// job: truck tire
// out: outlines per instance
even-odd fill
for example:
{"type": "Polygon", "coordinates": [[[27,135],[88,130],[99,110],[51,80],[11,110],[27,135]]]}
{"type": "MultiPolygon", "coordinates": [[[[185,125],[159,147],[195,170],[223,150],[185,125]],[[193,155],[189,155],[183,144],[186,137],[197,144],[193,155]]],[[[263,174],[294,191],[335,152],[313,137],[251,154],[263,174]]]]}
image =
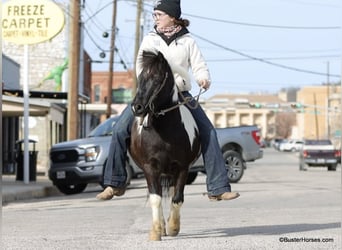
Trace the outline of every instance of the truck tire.
{"type": "Polygon", "coordinates": [[[328,165],[328,171],[336,171],[337,165],[338,164],[332,164],[328,165]]]}
{"type": "Polygon", "coordinates": [[[186,183],[187,185],[192,184],[195,180],[198,174],[198,172],[189,172],[188,175],[186,183]]]}
{"type": "Polygon", "coordinates": [[[223,153],[223,157],[225,162],[226,167],[228,171],[228,178],[231,183],[236,183],[242,178],[244,171],[244,163],[241,154],[237,152],[232,150],[228,150],[223,153]]]}
{"type": "Polygon", "coordinates": [[[82,192],[86,189],[87,185],[86,183],[81,183],[83,184],[69,184],[71,185],[65,184],[56,184],[57,189],[64,194],[68,195],[77,194],[82,192]]]}

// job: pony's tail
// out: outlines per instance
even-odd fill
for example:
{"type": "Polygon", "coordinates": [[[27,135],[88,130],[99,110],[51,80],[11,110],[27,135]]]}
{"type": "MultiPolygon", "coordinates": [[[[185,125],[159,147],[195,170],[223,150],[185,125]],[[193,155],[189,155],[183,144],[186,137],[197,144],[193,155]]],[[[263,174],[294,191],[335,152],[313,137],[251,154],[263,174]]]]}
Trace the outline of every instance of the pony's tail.
{"type": "Polygon", "coordinates": [[[172,197],[174,193],[174,189],[172,181],[170,177],[165,175],[162,175],[160,180],[162,188],[162,197],[167,198],[172,197]]]}

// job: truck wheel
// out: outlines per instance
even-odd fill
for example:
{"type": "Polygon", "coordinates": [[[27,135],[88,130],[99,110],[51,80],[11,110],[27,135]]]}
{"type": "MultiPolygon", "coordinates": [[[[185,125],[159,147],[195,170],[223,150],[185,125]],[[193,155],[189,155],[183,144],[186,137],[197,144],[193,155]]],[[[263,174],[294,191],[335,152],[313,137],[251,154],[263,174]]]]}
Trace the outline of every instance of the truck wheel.
{"type": "Polygon", "coordinates": [[[328,165],[328,171],[336,171],[337,165],[338,164],[330,164],[332,165],[328,165]]]}
{"type": "Polygon", "coordinates": [[[87,186],[87,184],[83,184],[83,183],[81,184],[69,184],[71,185],[65,184],[56,184],[57,189],[61,192],[67,195],[77,194],[83,192],[87,186]]]}
{"type": "Polygon", "coordinates": [[[192,184],[195,180],[198,174],[198,172],[189,172],[188,175],[186,183],[187,185],[192,184]]]}
{"type": "Polygon", "coordinates": [[[226,167],[228,171],[228,178],[231,183],[236,183],[242,178],[244,171],[244,165],[242,157],[238,152],[230,150],[227,151],[223,153],[223,157],[225,162],[226,167]]]}

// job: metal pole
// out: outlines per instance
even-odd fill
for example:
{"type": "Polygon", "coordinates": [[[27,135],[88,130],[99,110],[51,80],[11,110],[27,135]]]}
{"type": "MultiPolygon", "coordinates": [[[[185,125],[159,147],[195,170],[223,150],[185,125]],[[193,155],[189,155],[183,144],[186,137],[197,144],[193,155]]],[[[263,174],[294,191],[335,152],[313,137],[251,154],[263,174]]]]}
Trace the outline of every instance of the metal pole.
{"type": "Polygon", "coordinates": [[[314,108],[315,120],[316,136],[317,141],[319,138],[320,140],[319,132],[319,128],[318,115],[317,104],[316,93],[313,93],[314,108]]]}
{"type": "Polygon", "coordinates": [[[116,25],[117,5],[117,0],[114,0],[113,3],[112,23],[111,38],[110,52],[109,69],[109,73],[107,89],[107,106],[106,117],[108,118],[110,117],[112,112],[111,107],[113,94],[112,93],[113,83],[112,85],[113,79],[113,67],[114,61],[115,41],[116,25]]]}
{"type": "Polygon", "coordinates": [[[329,110],[330,105],[329,100],[330,90],[329,86],[330,88],[330,82],[329,84],[330,80],[329,77],[330,71],[329,73],[330,69],[330,66],[328,61],[327,63],[327,101],[326,118],[326,124],[327,138],[330,139],[330,127],[329,110]]]}
{"type": "Polygon", "coordinates": [[[137,87],[136,70],[136,62],[139,48],[141,40],[141,22],[142,4],[143,0],[137,0],[137,12],[136,16],[135,41],[134,63],[133,78],[132,95],[135,96],[136,91],[137,87]]]}
{"type": "Polygon", "coordinates": [[[29,55],[28,46],[26,43],[24,46],[24,64],[23,73],[24,77],[23,86],[24,108],[24,142],[23,171],[23,179],[25,184],[29,184],[29,92],[28,88],[29,80],[29,55]]]}
{"type": "Polygon", "coordinates": [[[67,120],[68,118],[67,134],[68,140],[78,139],[78,99],[79,69],[80,37],[80,28],[79,24],[80,20],[80,0],[72,0],[70,8],[71,17],[74,19],[70,23],[69,40],[70,38],[69,49],[69,62],[70,62],[68,86],[68,107],[67,120]]]}

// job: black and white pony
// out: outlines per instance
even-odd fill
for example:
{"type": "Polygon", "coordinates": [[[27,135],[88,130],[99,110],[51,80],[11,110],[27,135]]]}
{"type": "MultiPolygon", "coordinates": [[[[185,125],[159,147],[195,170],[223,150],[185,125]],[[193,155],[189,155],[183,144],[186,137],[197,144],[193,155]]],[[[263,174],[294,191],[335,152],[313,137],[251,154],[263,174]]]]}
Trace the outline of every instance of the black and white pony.
{"type": "Polygon", "coordinates": [[[152,228],[150,232],[150,240],[161,240],[161,236],[169,235],[174,236],[178,235],[180,228],[180,209],[184,200],[184,189],[186,182],[189,168],[193,162],[197,159],[200,153],[200,145],[198,128],[189,110],[184,105],[180,105],[178,99],[178,91],[174,81],[173,73],[170,66],[162,53],[158,52],[158,54],[144,51],[142,58],[142,71],[138,78],[138,87],[136,95],[132,103],[132,109],[136,118],[132,127],[130,149],[130,153],[133,159],[136,163],[143,171],[147,181],[150,203],[152,210],[152,228]],[[164,183],[173,193],[171,196],[171,203],[167,226],[163,217],[162,199],[164,183]]]}

